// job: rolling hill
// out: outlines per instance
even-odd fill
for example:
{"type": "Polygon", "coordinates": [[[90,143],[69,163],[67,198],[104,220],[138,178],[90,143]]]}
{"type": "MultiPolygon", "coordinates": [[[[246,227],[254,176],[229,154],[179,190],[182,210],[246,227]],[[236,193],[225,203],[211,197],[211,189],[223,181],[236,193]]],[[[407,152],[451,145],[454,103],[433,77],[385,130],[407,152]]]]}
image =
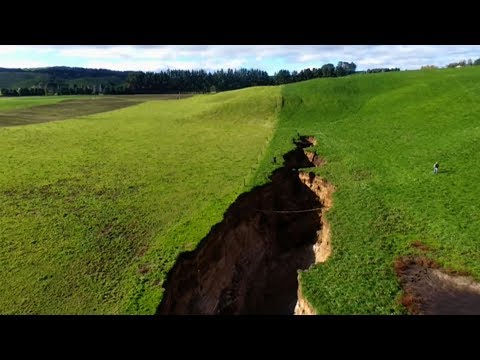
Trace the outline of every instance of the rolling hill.
{"type": "Polygon", "coordinates": [[[59,66],[57,67],[36,68],[28,69],[20,69],[0,68],[0,88],[29,88],[35,86],[43,86],[52,83],[58,83],[69,86],[78,85],[76,86],[111,85],[126,85],[127,76],[134,72],[124,71],[117,71],[102,69],[95,69],[68,67],[59,66]]]}

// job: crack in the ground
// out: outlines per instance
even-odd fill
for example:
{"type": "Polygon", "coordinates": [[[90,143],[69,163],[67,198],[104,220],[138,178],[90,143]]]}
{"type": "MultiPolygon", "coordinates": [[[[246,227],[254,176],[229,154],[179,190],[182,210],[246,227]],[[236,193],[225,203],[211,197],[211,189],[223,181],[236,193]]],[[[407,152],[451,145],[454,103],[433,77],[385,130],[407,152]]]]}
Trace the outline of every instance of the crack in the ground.
{"type": "Polygon", "coordinates": [[[324,253],[326,244],[322,245],[322,226],[321,215],[325,207],[329,206],[331,201],[327,204],[317,196],[317,192],[313,187],[320,184],[313,174],[299,173],[298,169],[314,167],[319,158],[305,153],[303,149],[316,143],[314,137],[301,137],[296,143],[297,148],[284,155],[284,166],[274,171],[270,177],[271,183],[256,188],[248,193],[240,195],[227,211],[222,222],[214,226],[195,251],[181,254],[167,277],[163,299],[157,310],[158,314],[293,314],[297,303],[298,270],[306,269],[317,261],[320,247],[324,253]],[[301,176],[308,176],[308,184],[301,176]]]}

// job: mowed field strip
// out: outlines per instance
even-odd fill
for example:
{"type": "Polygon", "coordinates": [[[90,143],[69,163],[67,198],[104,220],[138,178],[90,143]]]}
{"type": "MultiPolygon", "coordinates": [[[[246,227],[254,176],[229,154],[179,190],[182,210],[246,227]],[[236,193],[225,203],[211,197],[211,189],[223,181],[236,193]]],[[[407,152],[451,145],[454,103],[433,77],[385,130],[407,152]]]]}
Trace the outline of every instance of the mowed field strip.
{"type": "Polygon", "coordinates": [[[75,117],[110,111],[138,104],[146,101],[174,99],[187,97],[190,95],[146,95],[124,96],[85,96],[71,96],[17,97],[0,97],[0,127],[9,126],[25,125],[52,121],[69,119],[75,117]]]}

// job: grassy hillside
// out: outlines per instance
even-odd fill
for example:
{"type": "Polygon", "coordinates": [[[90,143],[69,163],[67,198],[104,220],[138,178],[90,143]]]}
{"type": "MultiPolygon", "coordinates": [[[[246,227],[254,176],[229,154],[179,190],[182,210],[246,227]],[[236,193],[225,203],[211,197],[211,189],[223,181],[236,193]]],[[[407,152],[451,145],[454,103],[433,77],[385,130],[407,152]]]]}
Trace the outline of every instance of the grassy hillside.
{"type": "MultiPolygon", "coordinates": [[[[412,242],[419,240],[432,249],[427,255],[449,269],[469,272],[480,281],[480,206],[478,202],[480,195],[480,172],[477,162],[480,145],[480,103],[476,100],[480,95],[480,68],[456,69],[361,75],[335,79],[322,79],[284,86],[283,91],[284,104],[277,131],[267,152],[269,156],[281,154],[292,146],[291,139],[297,133],[315,135],[319,141],[316,149],[328,162],[316,172],[335,185],[334,206],[328,215],[332,228],[333,255],[326,263],[318,265],[302,275],[301,282],[306,297],[321,314],[390,314],[404,312],[397,300],[401,290],[394,274],[394,260],[399,256],[413,253],[412,242]],[[440,161],[440,174],[432,175],[434,161],[440,161]]],[[[267,157],[257,175],[256,181],[261,183],[271,168],[267,157]]]]}
{"type": "Polygon", "coordinates": [[[273,131],[279,102],[279,88],[253,88],[245,90],[173,101],[151,101],[127,108],[71,120],[24,126],[0,128],[0,169],[0,278],[0,314],[89,314],[152,313],[161,301],[161,282],[180,252],[194,247],[207,233],[212,225],[221,220],[225,210],[244,189],[254,171],[251,167],[261,157],[273,131]]]}
{"type": "Polygon", "coordinates": [[[49,75],[45,73],[21,72],[0,72],[0,88],[10,88],[29,87],[33,86],[42,82],[47,82],[49,79],[49,75]]]}
{"type": "Polygon", "coordinates": [[[75,85],[80,86],[106,85],[110,84],[119,85],[125,85],[127,77],[130,72],[106,70],[107,69],[89,69],[70,67],[45,67],[47,68],[16,69],[0,68],[0,88],[28,88],[41,84],[45,84],[51,81],[55,82],[59,81],[67,85],[71,86],[75,85]]]}

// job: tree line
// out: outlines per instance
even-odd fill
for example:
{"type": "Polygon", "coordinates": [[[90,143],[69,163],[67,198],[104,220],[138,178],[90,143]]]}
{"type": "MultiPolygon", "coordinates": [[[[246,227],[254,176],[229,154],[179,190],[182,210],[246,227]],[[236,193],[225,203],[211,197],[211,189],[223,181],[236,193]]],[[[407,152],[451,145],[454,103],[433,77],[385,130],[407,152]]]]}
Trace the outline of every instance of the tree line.
{"type": "Polygon", "coordinates": [[[480,65],[480,58],[473,61],[471,60],[473,59],[463,60],[458,62],[454,62],[447,65],[446,67],[449,68],[461,67],[470,66],[476,66],[480,65]]]}
{"type": "MultiPolygon", "coordinates": [[[[447,68],[454,68],[470,66],[476,66],[480,65],[480,58],[479,58],[474,61],[472,59],[464,60],[457,62],[452,62],[445,66],[447,68]]],[[[435,65],[426,65],[421,67],[421,70],[425,70],[438,69],[439,67],[435,65]]]]}
{"type": "Polygon", "coordinates": [[[10,89],[6,89],[2,88],[0,91],[1,95],[4,96],[42,96],[46,95],[45,90],[42,88],[26,88],[10,89]]]}
{"type": "Polygon", "coordinates": [[[124,86],[120,86],[106,85],[102,87],[102,85],[80,86],[75,85],[71,86],[58,86],[56,84],[53,86],[45,86],[26,88],[25,87],[13,89],[8,89],[4,88],[0,89],[0,95],[9,97],[24,96],[34,96],[57,95],[78,95],[121,94],[133,94],[124,86]]]}
{"type": "MultiPolygon", "coordinates": [[[[59,67],[49,72],[54,76],[48,83],[38,84],[30,88],[1,89],[1,95],[6,96],[74,95],[121,94],[168,93],[203,93],[233,90],[254,86],[277,85],[292,83],[317,78],[347,76],[356,72],[356,63],[340,61],[336,66],[330,63],[318,68],[309,68],[298,71],[281,70],[271,76],[265,71],[257,69],[238,69],[218,70],[210,73],[204,70],[169,70],[157,72],[129,72],[126,77],[124,85],[120,85],[112,83],[93,85],[67,85],[65,80],[54,80],[58,76],[67,77],[71,72],[78,78],[82,72],[77,68],[71,69],[64,67],[59,67]]],[[[105,75],[105,70],[90,72],[89,75],[105,75]]]]}
{"type": "Polygon", "coordinates": [[[355,73],[356,66],[353,62],[351,63],[340,61],[336,67],[332,64],[325,64],[320,68],[304,69],[299,72],[295,71],[292,72],[282,69],[270,77],[266,71],[255,69],[219,70],[211,73],[204,70],[168,70],[155,73],[151,72],[142,72],[130,74],[127,79],[127,88],[133,93],[160,93],[183,92],[200,92],[202,93],[233,90],[253,86],[278,85],[324,77],[339,77],[349,75],[355,73]]]}
{"type": "Polygon", "coordinates": [[[134,73],[136,71],[123,71],[104,69],[99,69],[75,67],[59,66],[52,66],[54,67],[32,68],[27,69],[17,68],[6,68],[0,67],[0,72],[13,73],[43,74],[58,78],[70,79],[89,78],[116,77],[119,79],[125,79],[130,73],[134,73]]]}
{"type": "Polygon", "coordinates": [[[376,68],[372,69],[367,69],[366,73],[374,73],[385,72],[389,72],[400,71],[400,68],[376,68]]]}

